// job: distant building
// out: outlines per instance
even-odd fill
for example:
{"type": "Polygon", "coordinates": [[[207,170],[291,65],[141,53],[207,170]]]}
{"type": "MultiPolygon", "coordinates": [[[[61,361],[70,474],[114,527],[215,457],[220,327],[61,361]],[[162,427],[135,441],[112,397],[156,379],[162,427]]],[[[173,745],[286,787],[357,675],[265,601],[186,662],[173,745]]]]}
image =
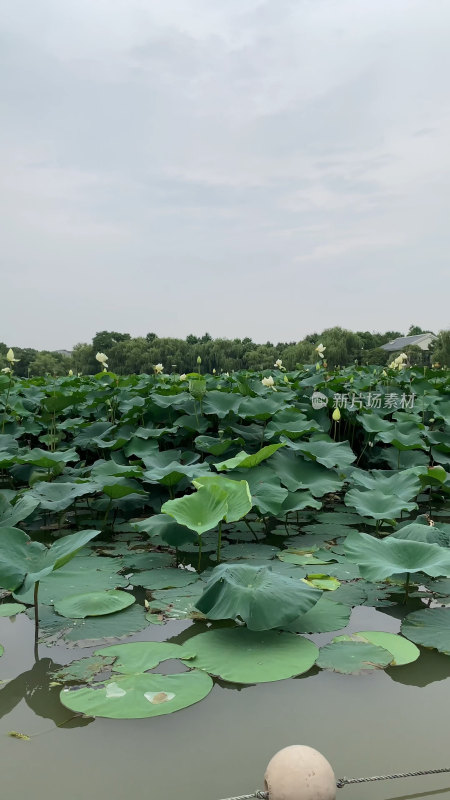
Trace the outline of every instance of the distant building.
{"type": "Polygon", "coordinates": [[[69,350],[61,349],[63,350],[58,350],[54,351],[55,353],[66,356],[67,357],[71,357],[72,355],[72,351],[67,351],[69,350]]]}
{"type": "Polygon", "coordinates": [[[424,334],[401,337],[399,337],[381,346],[382,349],[389,352],[396,352],[403,351],[406,347],[414,345],[424,351],[428,351],[430,346],[437,338],[433,333],[428,332],[424,334]]]}

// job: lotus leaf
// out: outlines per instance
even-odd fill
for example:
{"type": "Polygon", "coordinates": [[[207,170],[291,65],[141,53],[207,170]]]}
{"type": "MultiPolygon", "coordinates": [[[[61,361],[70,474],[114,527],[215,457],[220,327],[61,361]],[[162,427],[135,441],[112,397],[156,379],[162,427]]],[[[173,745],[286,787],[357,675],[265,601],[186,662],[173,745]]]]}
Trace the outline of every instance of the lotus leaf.
{"type": "Polygon", "coordinates": [[[346,505],[356,508],[359,514],[370,517],[377,520],[392,519],[399,518],[403,511],[410,511],[418,507],[415,502],[408,502],[396,495],[392,494],[386,494],[382,489],[364,490],[351,489],[346,493],[344,501],[346,505]]]}
{"type": "Polygon", "coordinates": [[[440,652],[450,656],[450,608],[446,607],[444,608],[431,608],[413,612],[406,616],[402,622],[401,631],[404,636],[411,641],[428,648],[434,648],[440,652]]]}
{"type": "Polygon", "coordinates": [[[195,667],[234,683],[249,684],[277,681],[305,673],[314,665],[319,651],[314,643],[300,636],[286,632],[270,631],[256,632],[243,627],[228,629],[216,629],[194,636],[183,645],[184,658],[188,659],[188,666],[195,667]]]}
{"type": "Polygon", "coordinates": [[[174,517],[177,522],[201,534],[216,527],[220,521],[224,519],[228,509],[226,491],[214,485],[209,487],[205,485],[193,494],[167,501],[162,507],[162,512],[174,517]]]}
{"type": "Polygon", "coordinates": [[[347,557],[358,565],[362,577],[370,581],[384,580],[394,574],[424,572],[433,577],[450,575],[450,553],[437,545],[407,540],[395,539],[391,537],[379,540],[369,534],[355,532],[347,537],[344,544],[347,557]]]}
{"type": "Polygon", "coordinates": [[[309,609],[317,602],[321,595],[319,590],[304,583],[278,574],[265,567],[223,564],[215,568],[200,599],[196,603],[197,609],[210,619],[235,619],[239,617],[246,623],[249,630],[262,631],[284,626],[309,609]]]}
{"type": "Polygon", "coordinates": [[[139,719],[169,714],[197,703],[209,694],[213,685],[211,678],[203,672],[195,670],[175,675],[163,675],[147,673],[117,677],[102,684],[81,688],[63,689],[60,695],[61,703],[71,710],[88,716],[118,719],[139,719]]]}
{"type": "Polygon", "coordinates": [[[334,641],[352,641],[367,642],[381,647],[387,650],[392,654],[394,659],[391,663],[391,666],[398,666],[408,664],[418,659],[420,653],[419,649],[407,639],[394,633],[375,631],[363,631],[348,635],[335,637],[334,641]]]}
{"type": "Polygon", "coordinates": [[[54,603],[55,611],[62,616],[74,619],[82,619],[86,617],[100,616],[118,612],[131,605],[135,602],[134,596],[126,592],[118,590],[111,590],[103,592],[96,591],[83,594],[70,595],[54,603]]]}
{"type": "Polygon", "coordinates": [[[346,674],[356,674],[364,671],[385,668],[393,662],[393,654],[384,648],[369,642],[335,639],[331,643],[321,648],[317,662],[318,667],[346,674]]]}

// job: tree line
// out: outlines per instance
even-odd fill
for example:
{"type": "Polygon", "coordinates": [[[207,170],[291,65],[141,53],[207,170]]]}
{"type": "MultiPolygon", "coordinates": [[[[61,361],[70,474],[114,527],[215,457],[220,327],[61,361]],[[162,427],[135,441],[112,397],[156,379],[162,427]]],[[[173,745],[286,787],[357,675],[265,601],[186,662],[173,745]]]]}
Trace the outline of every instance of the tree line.
{"type": "MultiPolygon", "coordinates": [[[[287,371],[318,360],[315,349],[320,342],[325,346],[325,357],[328,367],[347,366],[353,363],[385,365],[396,355],[380,349],[383,344],[400,336],[425,333],[419,326],[411,326],[406,334],[398,331],[375,333],[364,331],[353,332],[341,327],[334,327],[307,336],[300,341],[255,343],[251,338],[215,339],[207,333],[200,337],[191,334],[184,339],[163,337],[151,332],[144,337],[133,337],[128,333],[105,331],[97,332],[91,343],[78,343],[71,353],[13,347],[15,356],[19,360],[15,367],[15,373],[19,376],[65,375],[71,370],[76,374],[95,374],[102,368],[95,357],[97,352],[104,352],[108,357],[109,369],[118,374],[151,373],[156,364],[162,364],[166,373],[186,373],[198,370],[200,363],[202,372],[229,372],[237,370],[263,370],[272,368],[277,359],[281,359],[287,371]]],[[[441,331],[431,353],[431,361],[446,366],[450,365],[450,331],[441,331]]],[[[428,363],[430,356],[414,346],[407,349],[410,364],[428,363]]],[[[0,342],[0,359],[4,361],[9,345],[0,342]]]]}

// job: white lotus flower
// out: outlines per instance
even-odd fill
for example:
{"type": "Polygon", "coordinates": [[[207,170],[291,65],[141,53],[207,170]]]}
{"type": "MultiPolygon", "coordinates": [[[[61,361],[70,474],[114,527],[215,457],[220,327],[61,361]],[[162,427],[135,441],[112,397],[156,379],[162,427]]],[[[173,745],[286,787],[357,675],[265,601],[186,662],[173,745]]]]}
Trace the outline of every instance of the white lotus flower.
{"type": "Polygon", "coordinates": [[[182,381],[186,380],[186,374],[182,373],[184,374],[181,374],[179,380],[182,381]]]}
{"type": "Polygon", "coordinates": [[[69,377],[72,377],[73,375],[74,374],[72,369],[69,369],[68,374],[69,377]]]}
{"type": "Polygon", "coordinates": [[[13,372],[12,371],[10,367],[4,367],[6,368],[2,368],[1,371],[3,373],[9,374],[13,372]]]}
{"type": "Polygon", "coordinates": [[[267,377],[263,378],[261,382],[264,386],[273,388],[274,386],[274,380],[272,376],[267,377]]]}
{"type": "Polygon", "coordinates": [[[107,371],[108,366],[107,362],[108,358],[107,355],[101,352],[97,352],[96,356],[95,357],[98,362],[103,366],[103,371],[107,371]]]}
{"type": "Polygon", "coordinates": [[[164,370],[162,363],[159,363],[155,365],[154,364],[153,368],[156,375],[163,373],[163,368],[164,370]]]}
{"type": "Polygon", "coordinates": [[[318,343],[320,344],[315,348],[315,353],[316,351],[320,358],[324,358],[324,356],[323,354],[326,348],[322,343],[318,343]]]}
{"type": "Polygon", "coordinates": [[[281,359],[277,359],[275,363],[274,362],[274,366],[280,369],[282,368],[282,361],[281,359]]]}
{"type": "Polygon", "coordinates": [[[11,364],[17,363],[19,360],[20,359],[15,359],[14,355],[14,351],[10,348],[7,353],[6,356],[7,361],[11,364]]]}

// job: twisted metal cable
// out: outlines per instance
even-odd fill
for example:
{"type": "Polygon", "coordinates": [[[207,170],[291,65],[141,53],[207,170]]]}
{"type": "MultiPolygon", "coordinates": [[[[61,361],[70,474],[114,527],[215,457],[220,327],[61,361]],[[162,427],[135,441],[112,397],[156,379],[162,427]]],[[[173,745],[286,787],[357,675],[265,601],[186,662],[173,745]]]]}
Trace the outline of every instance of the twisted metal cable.
{"type": "Polygon", "coordinates": [[[438,769],[434,769],[400,773],[388,775],[375,776],[362,778],[341,778],[336,781],[337,788],[341,788],[347,785],[376,781],[393,779],[428,775],[433,774],[446,773],[450,773],[450,768],[442,768],[438,769]]]}
{"type": "MultiPolygon", "coordinates": [[[[450,773],[450,767],[448,768],[443,768],[417,771],[392,774],[359,778],[348,778],[344,777],[336,780],[336,784],[337,788],[342,788],[347,785],[402,778],[413,777],[444,773],[450,773]]],[[[264,791],[257,791],[253,793],[226,798],[223,800],[269,800],[269,793],[264,791]]]]}

